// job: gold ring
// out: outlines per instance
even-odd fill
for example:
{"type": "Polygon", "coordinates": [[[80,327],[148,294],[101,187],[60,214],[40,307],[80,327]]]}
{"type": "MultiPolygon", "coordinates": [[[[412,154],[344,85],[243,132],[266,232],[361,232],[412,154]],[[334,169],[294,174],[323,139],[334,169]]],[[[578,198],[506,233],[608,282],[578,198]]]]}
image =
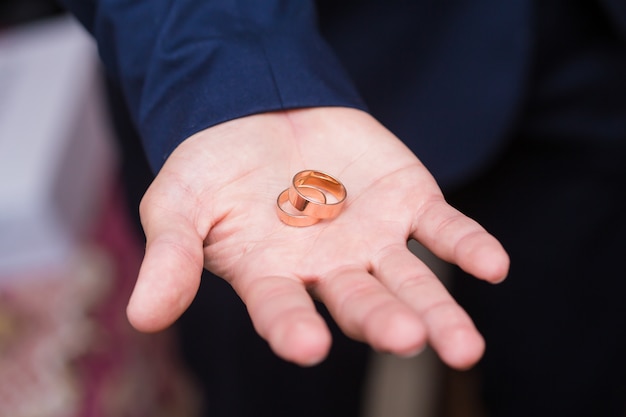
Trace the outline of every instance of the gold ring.
{"type": "Polygon", "coordinates": [[[296,174],[293,178],[291,187],[288,190],[289,201],[293,207],[304,215],[319,219],[330,219],[336,217],[341,211],[347,195],[346,189],[340,181],[330,175],[323,172],[312,170],[305,170],[296,174]],[[328,202],[326,198],[323,202],[309,196],[305,190],[310,190],[312,186],[315,189],[321,190],[329,194],[333,197],[334,201],[328,202]]]}
{"type": "MultiPolygon", "coordinates": [[[[321,219],[302,214],[289,204],[289,189],[286,189],[280,193],[277,199],[277,213],[280,220],[284,223],[291,226],[302,227],[312,225],[318,222],[321,219]]],[[[326,196],[324,192],[313,186],[304,185],[301,192],[308,194],[309,198],[319,197],[321,203],[326,203],[326,196]]]]}

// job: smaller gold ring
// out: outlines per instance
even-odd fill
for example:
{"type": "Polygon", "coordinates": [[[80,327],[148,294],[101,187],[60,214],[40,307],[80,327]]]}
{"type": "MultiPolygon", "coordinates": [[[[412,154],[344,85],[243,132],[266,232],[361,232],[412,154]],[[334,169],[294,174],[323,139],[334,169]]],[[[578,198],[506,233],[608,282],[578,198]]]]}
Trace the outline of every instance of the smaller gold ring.
{"type": "MultiPolygon", "coordinates": [[[[320,219],[303,214],[298,213],[298,214],[290,212],[283,207],[284,205],[289,204],[289,189],[284,189],[279,195],[277,199],[277,213],[280,220],[287,225],[299,227],[309,226],[319,222],[320,219]]],[[[321,202],[326,202],[326,196],[324,192],[312,186],[303,186],[303,192],[315,195],[320,198],[321,202]]],[[[308,198],[314,198],[314,196],[312,195],[308,198]]],[[[295,212],[295,208],[291,207],[295,212]]]]}
{"type": "Polygon", "coordinates": [[[293,178],[291,187],[289,189],[289,200],[293,207],[305,215],[321,219],[330,219],[336,217],[341,211],[347,195],[346,189],[342,183],[332,176],[321,171],[309,170],[305,170],[296,174],[293,178]],[[335,201],[329,203],[328,201],[321,202],[308,196],[303,191],[310,187],[312,187],[326,192],[334,197],[335,201]]]}

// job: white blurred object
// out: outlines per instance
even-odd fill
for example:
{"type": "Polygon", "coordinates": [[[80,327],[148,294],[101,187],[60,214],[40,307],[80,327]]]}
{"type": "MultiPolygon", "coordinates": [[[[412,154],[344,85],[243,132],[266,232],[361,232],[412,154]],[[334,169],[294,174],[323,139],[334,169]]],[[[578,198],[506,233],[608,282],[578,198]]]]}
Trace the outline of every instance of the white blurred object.
{"type": "Polygon", "coordinates": [[[64,16],[0,32],[0,284],[25,271],[46,268],[64,263],[75,250],[81,236],[96,218],[107,185],[110,181],[115,159],[108,118],[104,109],[99,62],[95,45],[91,38],[73,18],[64,16]]]}
{"type": "Polygon", "coordinates": [[[146,335],[136,332],[126,320],[125,309],[141,263],[143,248],[126,215],[126,207],[116,180],[115,150],[103,101],[99,63],[92,40],[72,19],[64,17],[0,33],[0,417],[87,417],[197,416],[201,399],[177,358],[174,340],[169,333],[146,335]]]}

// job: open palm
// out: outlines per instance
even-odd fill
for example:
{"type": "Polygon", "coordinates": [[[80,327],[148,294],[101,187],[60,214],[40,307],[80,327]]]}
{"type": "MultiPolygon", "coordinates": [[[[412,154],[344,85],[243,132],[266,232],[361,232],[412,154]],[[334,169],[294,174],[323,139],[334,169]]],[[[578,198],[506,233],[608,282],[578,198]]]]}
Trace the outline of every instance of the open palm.
{"type": "Polygon", "coordinates": [[[429,342],[445,362],[460,369],[471,365],[481,357],[485,344],[468,316],[454,301],[433,273],[407,249],[407,240],[413,237],[444,260],[455,263],[474,276],[496,283],[505,277],[509,259],[499,243],[476,223],[446,204],[432,176],[400,141],[363,111],[343,108],[315,108],[248,116],[205,130],[186,140],[173,152],[143,199],[140,211],[148,243],[139,278],[128,308],[129,319],[139,330],[154,331],[171,324],[188,306],[196,293],[203,266],[228,281],[244,301],[258,333],[267,340],[274,351],[283,358],[306,366],[324,359],[331,343],[329,330],[314,308],[311,296],[322,300],[346,335],[369,343],[376,350],[403,355],[415,354],[429,342]],[[303,169],[323,170],[342,180],[349,193],[342,213],[336,218],[303,228],[284,225],[275,214],[276,197],[289,185],[293,174],[303,169]]]}

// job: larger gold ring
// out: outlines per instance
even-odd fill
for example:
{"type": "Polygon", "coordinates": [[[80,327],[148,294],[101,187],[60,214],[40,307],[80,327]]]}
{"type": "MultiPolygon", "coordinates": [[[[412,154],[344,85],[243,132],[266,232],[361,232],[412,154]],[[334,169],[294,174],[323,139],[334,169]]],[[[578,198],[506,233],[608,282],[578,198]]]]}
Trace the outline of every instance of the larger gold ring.
{"type": "Polygon", "coordinates": [[[346,189],[341,182],[332,176],[323,172],[312,170],[305,170],[298,173],[293,177],[291,186],[288,190],[288,194],[289,200],[292,206],[304,215],[319,219],[330,219],[336,217],[341,211],[347,195],[346,189]],[[310,187],[324,191],[333,197],[334,201],[328,201],[328,198],[323,202],[311,197],[304,190],[310,189],[310,187]]]}

